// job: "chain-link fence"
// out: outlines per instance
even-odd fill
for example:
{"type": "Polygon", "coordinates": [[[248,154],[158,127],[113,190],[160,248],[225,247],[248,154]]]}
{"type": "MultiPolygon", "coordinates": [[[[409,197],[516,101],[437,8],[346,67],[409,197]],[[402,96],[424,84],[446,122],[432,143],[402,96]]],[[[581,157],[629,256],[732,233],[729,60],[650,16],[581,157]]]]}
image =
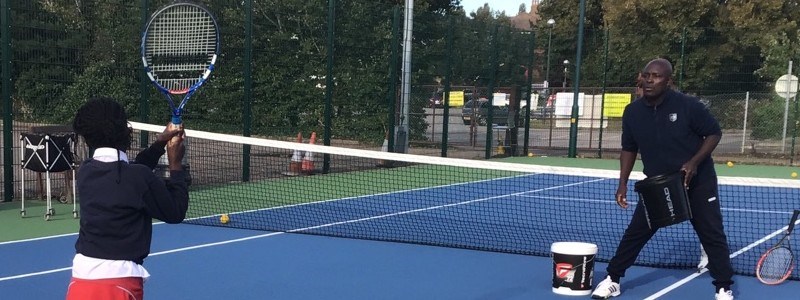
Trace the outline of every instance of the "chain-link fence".
{"type": "MultiPolygon", "coordinates": [[[[421,5],[415,8],[410,63],[403,62],[403,12],[395,1],[261,1],[201,0],[219,20],[222,52],[210,81],[186,104],[185,123],[194,129],[292,140],[300,132],[306,139],[314,130],[325,144],[378,148],[388,138],[391,148],[400,149],[397,127],[408,125],[408,152],[475,158],[529,154],[566,156],[570,139],[574,138],[581,156],[614,157],[619,148],[621,108],[633,99],[636,74],[650,58],[665,57],[674,62],[676,88],[701,97],[720,120],[726,132],[715,156],[733,157],[738,161],[777,164],[794,164],[795,100],[787,101],[771,92],[777,61],[767,60],[759,49],[731,43],[723,28],[686,28],[656,35],[655,43],[644,31],[634,35],[614,28],[588,29],[581,35],[567,34],[535,19],[532,29],[516,29],[508,19],[464,14],[463,10],[421,5]],[[580,79],[576,77],[575,51],[578,38],[584,39],[580,79]],[[574,102],[579,108],[577,137],[570,137],[571,107],[574,102]],[[403,95],[405,82],[410,86],[410,94],[403,95]]],[[[139,50],[142,28],[152,12],[171,1],[72,0],[0,0],[3,25],[0,29],[2,61],[4,199],[10,200],[22,175],[19,165],[19,133],[31,131],[36,127],[69,124],[76,109],[90,97],[111,96],[124,104],[132,121],[165,124],[170,117],[166,102],[143,76],[139,50]]],[[[147,137],[137,137],[136,147],[143,147],[147,137]]]]}

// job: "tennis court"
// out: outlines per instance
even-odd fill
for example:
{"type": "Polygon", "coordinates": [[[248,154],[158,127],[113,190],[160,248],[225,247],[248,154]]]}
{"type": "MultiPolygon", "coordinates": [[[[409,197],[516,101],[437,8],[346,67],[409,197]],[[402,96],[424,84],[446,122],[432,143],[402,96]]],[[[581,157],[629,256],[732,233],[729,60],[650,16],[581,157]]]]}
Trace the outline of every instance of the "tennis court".
{"type": "MultiPolygon", "coordinates": [[[[145,285],[145,297],[149,299],[472,299],[561,299],[582,298],[558,295],[551,293],[551,262],[548,258],[396,243],[376,242],[297,234],[285,234],[184,225],[159,225],[154,228],[153,254],[147,259],[146,266],[153,276],[145,285]]],[[[0,273],[0,290],[7,299],[63,299],[70,274],[69,269],[75,235],[1,245],[3,269],[0,273]]],[[[625,279],[621,299],[644,299],[693,274],[692,270],[681,270],[633,267],[625,279]]],[[[776,287],[766,287],[749,276],[736,276],[734,290],[739,298],[752,299],[758,296],[777,299],[790,299],[800,287],[797,281],[790,281],[776,287]]],[[[705,273],[664,295],[663,299],[707,299],[711,294],[710,277],[705,273]]],[[[595,267],[599,273],[606,265],[600,262],[595,267]]]]}
{"type": "MultiPolygon", "coordinates": [[[[616,188],[615,171],[437,158],[298,144],[282,150],[278,141],[250,143],[254,165],[250,181],[234,180],[210,170],[240,158],[206,155],[204,164],[194,164],[190,214],[192,218],[181,225],[156,225],[151,255],[144,264],[153,275],[146,285],[146,297],[153,299],[370,299],[562,299],[575,297],[552,294],[551,243],[561,241],[581,241],[599,245],[593,283],[598,283],[633,210],[620,210],[610,198],[616,188]],[[319,158],[316,175],[289,177],[279,175],[293,149],[314,150],[319,158]],[[392,168],[376,168],[374,155],[396,162],[392,168]],[[230,215],[230,224],[219,223],[221,213],[230,215]]],[[[721,177],[721,198],[737,281],[733,291],[740,300],[758,297],[791,298],[800,287],[797,274],[779,286],[765,286],[751,276],[758,256],[775,242],[798,201],[797,182],[791,180],[721,177]]],[[[661,230],[650,242],[624,280],[622,299],[642,299],[650,297],[696,299],[710,298],[713,290],[708,273],[694,270],[699,258],[699,243],[687,222],[661,230]]],[[[67,235],[3,242],[0,247],[0,292],[13,299],[58,299],[64,296],[76,235],[67,235]]],[[[203,132],[190,132],[192,146],[213,149],[211,139],[202,142],[203,132]]],[[[76,223],[63,213],[47,225],[76,223]]],[[[13,216],[18,207],[3,205],[2,212],[13,216]]],[[[38,217],[28,217],[24,223],[45,223],[38,217]]],[[[216,142],[236,145],[232,136],[216,142]]]]}

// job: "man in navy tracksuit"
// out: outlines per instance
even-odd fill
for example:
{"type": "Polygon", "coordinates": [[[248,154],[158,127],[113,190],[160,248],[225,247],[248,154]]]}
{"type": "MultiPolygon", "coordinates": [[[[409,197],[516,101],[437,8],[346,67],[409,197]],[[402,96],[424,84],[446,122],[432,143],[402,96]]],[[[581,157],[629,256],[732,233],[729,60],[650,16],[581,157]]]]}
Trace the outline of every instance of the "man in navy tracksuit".
{"type": "Polygon", "coordinates": [[[94,151],[93,157],[82,164],[77,175],[77,184],[81,210],[80,230],[75,246],[76,254],[73,260],[72,277],[68,288],[66,300],[99,299],[116,300],[143,299],[143,283],[150,275],[142,265],[150,250],[153,218],[169,223],[180,223],[185,217],[188,207],[187,171],[183,169],[180,163],[185,151],[181,144],[183,129],[169,125],[151,146],[138,154],[135,161],[129,161],[125,152],[130,146],[131,134],[124,108],[115,101],[107,98],[91,99],[77,111],[72,127],[94,151]],[[153,169],[164,152],[165,145],[169,164],[170,180],[166,182],[153,173],[153,169]]]}
{"type": "MultiPolygon", "coordinates": [[[[617,205],[627,209],[627,183],[638,153],[642,155],[643,173],[649,177],[681,171],[685,174],[684,185],[687,189],[693,217],[691,222],[709,258],[708,268],[714,280],[716,299],[734,299],[731,290],[733,270],[730,261],[727,239],[724,232],[718,192],[717,179],[711,154],[721,138],[721,130],[718,123],[703,104],[695,98],[670,89],[672,66],[666,59],[657,59],[648,63],[642,74],[643,95],[625,108],[623,116],[622,151],[620,155],[620,177],[616,197],[617,205]]],[[[637,205],[632,218],[617,249],[607,268],[608,275],[597,287],[591,297],[597,299],[620,295],[620,280],[657,229],[649,229],[643,205],[637,205]]]]}

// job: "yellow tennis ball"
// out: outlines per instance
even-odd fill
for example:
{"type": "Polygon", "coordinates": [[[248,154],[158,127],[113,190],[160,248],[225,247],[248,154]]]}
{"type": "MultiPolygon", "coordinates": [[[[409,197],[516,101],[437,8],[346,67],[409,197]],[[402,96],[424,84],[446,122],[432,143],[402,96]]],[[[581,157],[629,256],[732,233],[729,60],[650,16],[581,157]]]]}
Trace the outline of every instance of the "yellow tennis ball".
{"type": "Polygon", "coordinates": [[[535,155],[532,153],[528,153],[529,158],[530,157],[533,157],[535,155]]]}
{"type": "Polygon", "coordinates": [[[227,224],[230,220],[229,216],[226,214],[222,214],[220,217],[220,222],[223,224],[227,224]]]}
{"type": "Polygon", "coordinates": [[[797,178],[798,175],[797,172],[792,172],[791,175],[792,178],[797,178]]]}
{"type": "Polygon", "coordinates": [[[728,167],[733,167],[734,165],[734,163],[730,161],[728,161],[727,164],[728,167]]]}

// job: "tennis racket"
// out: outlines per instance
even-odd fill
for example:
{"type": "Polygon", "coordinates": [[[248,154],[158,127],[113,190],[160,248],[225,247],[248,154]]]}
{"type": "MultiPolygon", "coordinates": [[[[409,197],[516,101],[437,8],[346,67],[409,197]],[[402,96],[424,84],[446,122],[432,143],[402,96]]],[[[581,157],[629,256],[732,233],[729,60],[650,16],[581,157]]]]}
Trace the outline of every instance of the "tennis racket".
{"type": "Polygon", "coordinates": [[[794,210],[791,220],[783,237],[778,243],[763,254],[756,265],[756,273],[758,280],[765,284],[772,285],[781,283],[789,277],[794,267],[794,259],[789,240],[795,224],[800,214],[800,210],[794,210]]]}
{"type": "Polygon", "coordinates": [[[215,63],[219,53],[219,33],[217,21],[206,8],[194,3],[183,1],[176,1],[157,10],[152,16],[148,22],[143,33],[141,43],[141,53],[143,65],[148,77],[161,93],[165,95],[169,104],[172,116],[171,123],[177,126],[182,123],[182,114],[186,103],[197,90],[201,86],[206,82],[215,67],[215,63]],[[183,95],[182,99],[177,106],[171,97],[183,95]]]}

